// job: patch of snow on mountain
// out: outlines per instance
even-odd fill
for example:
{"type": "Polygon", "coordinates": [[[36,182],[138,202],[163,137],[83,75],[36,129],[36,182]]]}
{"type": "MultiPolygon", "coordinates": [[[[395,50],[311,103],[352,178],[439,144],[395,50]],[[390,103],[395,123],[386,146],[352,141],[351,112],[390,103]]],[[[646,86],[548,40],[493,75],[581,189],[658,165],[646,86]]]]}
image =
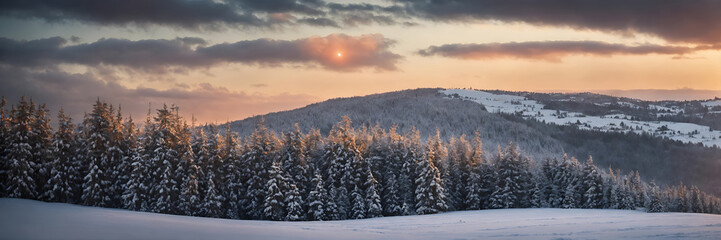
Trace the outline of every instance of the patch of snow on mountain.
{"type": "MultiPolygon", "coordinates": [[[[439,91],[450,97],[457,97],[482,104],[488,112],[495,113],[519,114],[525,118],[532,118],[542,122],[560,125],[575,125],[580,129],[610,132],[625,132],[644,133],[659,137],[663,137],[684,142],[699,143],[711,147],[716,146],[721,148],[721,131],[712,130],[707,126],[695,124],[663,121],[635,121],[623,114],[613,114],[602,116],[589,116],[576,112],[571,112],[549,109],[544,109],[544,105],[534,100],[530,100],[520,96],[501,94],[495,94],[483,91],[460,89],[447,89],[439,91]]],[[[677,113],[680,109],[668,108],[660,106],[651,105],[655,108],[677,113]]]]}

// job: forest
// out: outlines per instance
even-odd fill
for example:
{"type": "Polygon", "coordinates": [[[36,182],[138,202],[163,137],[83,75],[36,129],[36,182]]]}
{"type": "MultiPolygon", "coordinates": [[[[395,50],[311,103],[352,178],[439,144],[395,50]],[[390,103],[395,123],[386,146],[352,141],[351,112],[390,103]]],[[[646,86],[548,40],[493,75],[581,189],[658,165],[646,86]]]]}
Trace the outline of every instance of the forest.
{"type": "Polygon", "coordinates": [[[637,171],[625,173],[615,169],[598,169],[590,155],[584,162],[559,152],[558,157],[533,160],[512,142],[505,146],[497,145],[495,151],[484,150],[481,134],[483,129],[443,139],[439,131],[424,138],[412,125],[399,132],[396,127],[384,128],[379,126],[354,128],[349,117],[343,117],[325,135],[318,130],[302,131],[300,127],[279,133],[267,128],[261,118],[250,134],[242,136],[214,125],[193,126],[179,116],[179,107],[166,106],[149,113],[140,128],[132,118],[123,116],[120,108],[99,100],[92,105],[92,109],[77,125],[61,109],[57,115],[57,128],[53,129],[47,108],[23,97],[7,111],[4,98],[0,110],[0,197],[20,198],[158,213],[219,218],[287,221],[356,219],[389,216],[428,214],[451,211],[510,208],[578,208],[643,209],[649,212],[665,211],[721,214],[721,199],[691,186],[679,185],[667,186],[643,181],[637,171]]]}

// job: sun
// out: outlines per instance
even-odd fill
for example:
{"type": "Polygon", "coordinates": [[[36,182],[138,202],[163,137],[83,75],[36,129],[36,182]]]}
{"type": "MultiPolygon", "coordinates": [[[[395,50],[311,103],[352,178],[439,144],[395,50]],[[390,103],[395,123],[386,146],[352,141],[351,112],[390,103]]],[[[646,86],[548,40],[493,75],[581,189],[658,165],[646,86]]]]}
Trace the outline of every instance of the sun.
{"type": "Polygon", "coordinates": [[[337,55],[337,57],[341,57],[342,55],[343,54],[339,52],[335,55],[337,55]]]}

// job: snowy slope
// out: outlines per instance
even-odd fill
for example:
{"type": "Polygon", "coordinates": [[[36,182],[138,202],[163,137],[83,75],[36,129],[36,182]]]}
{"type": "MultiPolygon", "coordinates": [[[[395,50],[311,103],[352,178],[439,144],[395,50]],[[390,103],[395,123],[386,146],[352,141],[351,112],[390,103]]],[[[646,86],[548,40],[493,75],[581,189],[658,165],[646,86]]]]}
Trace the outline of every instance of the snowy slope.
{"type": "MultiPolygon", "coordinates": [[[[721,148],[721,131],[710,130],[709,126],[703,126],[698,124],[660,121],[636,121],[623,114],[616,114],[601,116],[588,116],[577,112],[559,111],[551,109],[543,109],[544,105],[534,100],[530,100],[520,96],[488,93],[483,91],[460,89],[449,89],[439,91],[447,96],[456,96],[484,105],[488,112],[495,113],[499,112],[512,114],[519,113],[526,118],[532,118],[543,122],[561,125],[576,125],[581,129],[596,130],[608,132],[626,132],[645,133],[660,137],[665,137],[683,142],[700,143],[710,147],[715,145],[721,148]]],[[[669,109],[673,114],[677,109],[669,109]]]]}
{"type": "Polygon", "coordinates": [[[528,239],[718,239],[721,234],[721,215],[674,213],[649,213],[627,210],[550,209],[511,209],[455,212],[421,216],[389,217],[370,219],[321,222],[280,222],[214,219],[145,213],[25,200],[3,198],[0,202],[0,239],[515,239],[519,238],[528,239]]]}

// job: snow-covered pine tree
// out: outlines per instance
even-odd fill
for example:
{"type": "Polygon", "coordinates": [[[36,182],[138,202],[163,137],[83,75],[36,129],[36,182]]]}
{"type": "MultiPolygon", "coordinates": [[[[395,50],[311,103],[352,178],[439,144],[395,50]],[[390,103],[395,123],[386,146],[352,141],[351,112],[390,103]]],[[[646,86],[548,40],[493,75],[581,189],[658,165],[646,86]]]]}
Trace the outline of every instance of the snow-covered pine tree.
{"type": "Polygon", "coordinates": [[[353,219],[360,219],[365,218],[365,212],[366,208],[365,203],[362,192],[361,191],[358,187],[357,184],[351,192],[352,203],[352,207],[350,211],[350,218],[353,219]]]}
{"type": "MultiPolygon", "coordinates": [[[[188,164],[188,168],[187,178],[182,185],[182,192],[180,197],[182,206],[180,208],[184,210],[184,214],[190,216],[199,216],[201,212],[202,205],[204,202],[200,190],[198,178],[200,174],[200,167],[193,161],[188,164]]],[[[207,216],[210,217],[219,217],[217,216],[207,216]]]]}
{"type": "Polygon", "coordinates": [[[426,159],[417,161],[416,164],[416,168],[418,172],[415,182],[416,187],[415,191],[416,201],[416,213],[420,215],[437,213],[446,210],[447,206],[445,200],[444,190],[438,169],[435,167],[434,162],[438,162],[432,158],[439,156],[432,151],[438,149],[430,144],[427,149],[426,159]]]}
{"type": "Polygon", "coordinates": [[[447,196],[450,210],[463,210],[467,209],[465,198],[469,195],[467,193],[471,169],[470,165],[471,161],[472,148],[470,143],[465,139],[465,135],[461,135],[458,139],[454,139],[450,145],[451,149],[449,153],[449,170],[450,174],[448,179],[449,195],[447,196]]]}
{"type": "Polygon", "coordinates": [[[402,165],[398,180],[400,193],[402,204],[401,206],[403,215],[411,215],[416,214],[416,198],[415,194],[416,186],[415,181],[417,178],[417,173],[416,166],[418,161],[426,161],[425,151],[426,151],[420,139],[420,134],[416,128],[412,127],[405,137],[406,142],[405,144],[406,148],[404,157],[402,159],[402,165]]]}
{"type": "Polygon", "coordinates": [[[341,219],[348,219],[352,206],[350,193],[357,184],[360,169],[358,163],[363,162],[362,156],[355,142],[355,132],[351,125],[351,120],[345,115],[342,120],[333,127],[328,138],[329,142],[327,151],[323,158],[328,164],[326,171],[326,176],[328,186],[338,208],[338,214],[341,219]]]}
{"type": "MultiPolygon", "coordinates": [[[[241,212],[251,219],[260,219],[264,217],[264,202],[266,199],[266,184],[269,178],[268,172],[276,158],[279,142],[274,132],[267,129],[264,125],[264,120],[261,119],[253,133],[247,139],[247,143],[246,150],[241,157],[244,171],[242,179],[245,184],[245,196],[242,197],[241,212]]],[[[285,217],[284,213],[281,218],[285,217]]]]}
{"type": "Polygon", "coordinates": [[[35,122],[35,107],[32,102],[28,103],[23,96],[16,107],[12,107],[11,112],[8,137],[6,138],[8,147],[5,151],[5,156],[7,163],[6,176],[4,180],[5,191],[8,197],[35,199],[38,195],[36,181],[33,177],[35,170],[33,160],[33,147],[34,143],[30,142],[33,133],[32,128],[32,123],[35,122]]]}
{"type": "Polygon", "coordinates": [[[287,216],[284,193],[287,191],[287,183],[282,171],[278,162],[274,162],[268,172],[270,178],[265,186],[265,198],[263,204],[263,215],[264,219],[279,221],[285,220],[287,216]]]}
{"type": "Polygon", "coordinates": [[[366,186],[366,190],[365,194],[367,210],[366,215],[367,218],[373,218],[382,216],[383,209],[381,200],[378,189],[378,182],[374,179],[376,178],[372,176],[368,177],[365,186],[366,186]]]}
{"type": "Polygon", "coordinates": [[[55,202],[74,203],[79,186],[77,185],[79,176],[75,160],[77,149],[77,143],[74,132],[75,127],[70,117],[64,114],[63,108],[58,113],[58,128],[54,135],[51,149],[54,159],[49,165],[50,172],[50,177],[47,183],[44,187],[44,194],[43,199],[47,201],[55,202]]]}
{"type": "Polygon", "coordinates": [[[113,171],[109,164],[112,157],[110,149],[111,145],[111,138],[113,123],[113,116],[107,103],[97,100],[91,113],[87,115],[83,122],[84,126],[84,142],[83,150],[88,153],[85,157],[88,165],[88,171],[83,180],[83,187],[82,200],[84,205],[104,207],[111,207],[112,203],[111,199],[113,180],[106,171],[113,171]]]}
{"type": "Polygon", "coordinates": [[[566,189],[563,201],[562,202],[562,208],[576,208],[577,206],[575,197],[577,189],[575,185],[569,184],[566,189]]]}
{"type": "Polygon", "coordinates": [[[383,162],[380,164],[383,166],[379,176],[378,176],[381,181],[381,200],[383,208],[383,215],[388,216],[397,216],[402,214],[401,201],[398,178],[399,174],[400,174],[401,162],[404,155],[405,144],[402,136],[397,133],[394,125],[388,132],[384,141],[387,142],[387,147],[383,148],[382,157],[383,162]]]}
{"type": "Polygon", "coordinates": [[[221,152],[221,157],[224,167],[220,173],[223,177],[225,182],[220,189],[223,193],[226,209],[225,217],[233,219],[238,219],[245,216],[247,214],[241,211],[240,204],[243,187],[242,175],[241,171],[243,167],[240,160],[240,153],[238,135],[230,130],[229,124],[226,124],[226,128],[223,137],[221,152]]]}
{"type": "Polygon", "coordinates": [[[604,201],[605,205],[604,208],[614,209],[618,209],[618,198],[617,194],[618,192],[617,188],[618,186],[617,181],[618,183],[617,177],[613,169],[609,167],[609,173],[604,179],[604,196],[605,200],[604,201]]]}
{"type": "Polygon", "coordinates": [[[187,161],[193,155],[188,156],[190,151],[189,149],[188,132],[177,112],[177,107],[173,106],[169,109],[165,104],[162,108],[157,110],[156,116],[153,119],[152,127],[147,133],[149,139],[146,143],[145,155],[147,160],[150,162],[148,170],[151,172],[149,182],[153,185],[149,188],[150,210],[154,212],[172,214],[179,214],[183,212],[179,203],[182,190],[181,185],[185,178],[187,161]]]}
{"type": "Polygon", "coordinates": [[[207,217],[212,217],[217,218],[223,216],[223,208],[222,210],[223,196],[217,192],[218,187],[214,183],[212,176],[208,176],[206,190],[207,191],[203,194],[204,198],[202,201],[202,205],[200,209],[200,216],[207,217]]]}
{"type": "Polygon", "coordinates": [[[663,199],[657,185],[653,182],[652,182],[649,187],[650,193],[650,200],[648,205],[646,208],[647,212],[664,212],[665,210],[663,199]]]}
{"type": "Polygon", "coordinates": [[[593,161],[592,157],[589,156],[588,161],[584,164],[583,169],[582,187],[583,195],[583,208],[601,208],[604,206],[603,197],[603,180],[598,170],[593,161]]]}
{"type": "Polygon", "coordinates": [[[289,191],[286,195],[285,201],[286,209],[287,214],[285,220],[290,221],[294,221],[305,220],[305,216],[303,207],[305,203],[304,202],[298,189],[295,184],[291,184],[289,190],[289,191]]]}
{"type": "Polygon", "coordinates": [[[557,159],[553,158],[554,159],[548,158],[543,163],[541,167],[544,182],[546,182],[543,189],[540,190],[544,193],[541,195],[545,196],[545,201],[548,205],[548,207],[561,207],[564,193],[565,193],[565,189],[561,189],[559,174],[559,163],[557,159]]]}
{"type": "Polygon", "coordinates": [[[521,155],[519,151],[511,141],[507,148],[501,152],[500,146],[495,160],[498,176],[495,190],[491,195],[489,199],[489,208],[505,208],[528,207],[530,198],[529,194],[530,190],[530,173],[528,169],[529,165],[528,159],[521,155]]]}
{"type": "Polygon", "coordinates": [[[52,148],[51,148],[53,132],[50,126],[50,119],[48,116],[49,111],[44,104],[41,104],[36,108],[34,120],[31,124],[31,133],[29,136],[29,140],[32,144],[33,159],[31,161],[34,165],[35,170],[33,178],[36,182],[36,192],[40,195],[36,196],[41,200],[45,200],[42,194],[49,179],[51,169],[50,165],[53,161],[52,156],[52,148]]]}
{"type": "Polygon", "coordinates": [[[470,172],[468,176],[468,182],[466,185],[466,194],[464,204],[467,210],[477,210],[481,209],[483,204],[482,193],[484,186],[482,177],[483,173],[483,159],[482,142],[480,138],[480,133],[476,131],[471,153],[469,165],[470,172]]]}
{"type": "Polygon", "coordinates": [[[328,194],[323,183],[322,176],[317,172],[311,181],[314,187],[309,193],[307,201],[308,205],[308,211],[307,215],[309,220],[330,220],[331,218],[329,214],[333,209],[328,209],[330,204],[332,200],[328,194]]]}
{"type": "Polygon", "coordinates": [[[283,171],[288,174],[290,183],[296,185],[300,193],[307,196],[308,190],[310,183],[311,168],[305,152],[304,153],[305,148],[301,131],[299,125],[296,123],[293,130],[284,134],[284,138],[283,145],[280,151],[280,160],[283,171]]]}
{"type": "Polygon", "coordinates": [[[141,148],[137,145],[136,148],[132,149],[130,153],[132,157],[130,161],[131,173],[127,183],[126,182],[124,192],[122,196],[123,202],[123,208],[136,211],[149,211],[148,185],[146,184],[148,179],[147,163],[140,155],[141,148]]]}

